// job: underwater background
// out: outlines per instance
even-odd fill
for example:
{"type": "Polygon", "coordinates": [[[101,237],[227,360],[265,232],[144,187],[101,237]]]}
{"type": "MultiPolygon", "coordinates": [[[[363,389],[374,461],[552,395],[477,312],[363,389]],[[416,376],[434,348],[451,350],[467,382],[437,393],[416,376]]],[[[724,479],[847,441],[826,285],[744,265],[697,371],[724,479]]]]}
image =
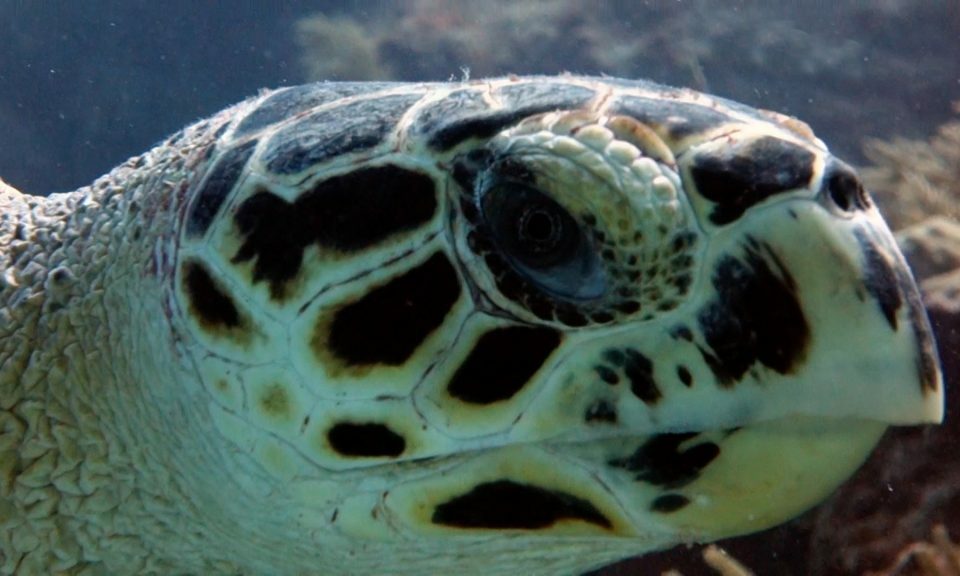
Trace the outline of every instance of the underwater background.
{"type": "MultiPolygon", "coordinates": [[[[938,337],[947,380],[947,420],[943,426],[890,431],[866,466],[827,502],[784,527],[719,543],[755,574],[958,574],[960,550],[948,541],[960,539],[960,427],[957,403],[960,364],[960,19],[960,0],[925,0],[732,2],[719,0],[487,2],[462,0],[211,2],[176,0],[0,0],[0,177],[25,192],[44,194],[78,188],[183,126],[266,88],[322,80],[441,80],[509,74],[570,72],[640,78],[701,90],[802,118],[841,157],[858,166],[915,270],[938,337]]],[[[671,570],[687,575],[712,573],[694,545],[599,570],[595,575],[657,574],[671,570]]]]}

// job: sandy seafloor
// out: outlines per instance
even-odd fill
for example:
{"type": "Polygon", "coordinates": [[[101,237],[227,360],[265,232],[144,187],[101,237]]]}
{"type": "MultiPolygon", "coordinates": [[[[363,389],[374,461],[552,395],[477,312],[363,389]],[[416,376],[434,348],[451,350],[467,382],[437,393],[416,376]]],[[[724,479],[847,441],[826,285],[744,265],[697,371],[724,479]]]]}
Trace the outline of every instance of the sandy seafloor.
{"type": "MultiPolygon", "coordinates": [[[[955,219],[960,177],[960,128],[947,124],[957,118],[950,104],[960,99],[960,3],[953,1],[902,0],[813,2],[632,1],[515,3],[503,1],[495,8],[464,1],[420,0],[385,2],[288,1],[231,3],[229,9],[190,0],[128,0],[52,1],[0,0],[0,178],[25,191],[39,194],[76,189],[189,122],[208,115],[261,89],[316,80],[438,80],[506,74],[573,72],[642,78],[694,88],[803,118],[839,157],[872,169],[881,206],[897,227],[920,224],[906,234],[924,248],[912,252],[940,341],[949,389],[956,389],[960,320],[957,274],[960,258],[955,219]],[[925,218],[938,214],[949,216],[932,229],[925,218]],[[922,259],[933,251],[941,255],[932,268],[922,259]],[[925,144],[943,124],[941,141],[925,144]],[[882,147],[897,137],[917,140],[882,147]]],[[[758,574],[845,574],[884,570],[908,543],[929,538],[934,524],[945,524],[955,540],[960,536],[960,474],[956,399],[949,397],[948,421],[944,427],[902,430],[888,436],[865,470],[825,504],[784,527],[721,543],[758,574]]],[[[655,574],[674,567],[686,574],[708,573],[696,546],[626,562],[596,574],[655,574]]],[[[920,573],[919,562],[909,561],[893,573],[920,573]]]]}

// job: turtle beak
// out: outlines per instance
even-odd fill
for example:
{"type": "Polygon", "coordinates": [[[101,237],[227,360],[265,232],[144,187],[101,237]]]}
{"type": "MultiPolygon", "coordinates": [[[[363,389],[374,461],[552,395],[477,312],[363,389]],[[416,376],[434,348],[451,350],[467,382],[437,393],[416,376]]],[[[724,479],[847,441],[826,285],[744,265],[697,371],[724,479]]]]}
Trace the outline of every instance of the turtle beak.
{"type": "Polygon", "coordinates": [[[897,424],[941,422],[944,406],[942,376],[934,338],[915,280],[892,234],[876,208],[859,186],[856,193],[828,177],[817,195],[817,202],[798,210],[809,224],[813,238],[804,243],[788,244],[788,238],[780,242],[780,249],[791,261],[808,269],[800,274],[816,275],[816,254],[806,255],[804,248],[809,246],[824,259],[820,269],[824,284],[811,282],[809,288],[811,305],[824,308],[813,316],[816,332],[835,352],[829,354],[821,347],[825,368],[834,363],[846,376],[837,385],[849,385],[850,405],[857,401],[863,406],[861,415],[897,424]],[[836,269],[828,268],[830,261],[836,262],[836,269]]]}
{"type": "Polygon", "coordinates": [[[713,234],[702,279],[709,294],[696,313],[692,341],[709,369],[705,376],[737,401],[720,401],[738,420],[769,420],[795,415],[876,420],[892,424],[940,423],[943,416],[943,385],[934,339],[917,287],[893,236],[851,169],[831,158],[815,194],[807,192],[751,209],[751,215],[713,234]]]}

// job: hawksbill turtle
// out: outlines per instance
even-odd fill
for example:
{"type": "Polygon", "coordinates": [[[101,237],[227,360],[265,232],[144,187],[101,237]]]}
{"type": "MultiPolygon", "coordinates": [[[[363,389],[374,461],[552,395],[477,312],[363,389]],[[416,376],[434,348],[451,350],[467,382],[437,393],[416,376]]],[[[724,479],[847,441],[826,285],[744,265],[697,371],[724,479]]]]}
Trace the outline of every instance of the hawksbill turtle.
{"type": "Polygon", "coordinates": [[[943,409],[941,376],[931,332],[909,269],[858,177],[798,120],[687,90],[609,78],[559,76],[438,83],[320,83],[265,92],[183,130],[81,190],[40,199],[4,186],[0,193],[0,568],[2,574],[572,574],[648,551],[755,531],[783,522],[820,501],[859,466],[887,426],[939,422],[943,409]]]}

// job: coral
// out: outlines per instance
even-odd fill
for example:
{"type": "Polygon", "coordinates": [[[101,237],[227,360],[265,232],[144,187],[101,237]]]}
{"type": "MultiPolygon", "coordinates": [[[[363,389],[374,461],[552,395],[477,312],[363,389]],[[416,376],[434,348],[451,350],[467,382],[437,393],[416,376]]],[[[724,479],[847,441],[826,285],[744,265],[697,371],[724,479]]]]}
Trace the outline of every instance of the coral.
{"type": "Polygon", "coordinates": [[[960,269],[960,223],[955,219],[937,215],[927,218],[919,223],[898,231],[896,235],[898,244],[910,263],[915,276],[926,281],[936,276],[960,269]]]}
{"type": "MultiPolygon", "coordinates": [[[[891,226],[896,229],[918,222],[933,214],[937,214],[956,219],[960,216],[960,120],[954,120],[941,126],[933,137],[927,141],[912,140],[898,137],[888,141],[873,139],[866,140],[864,153],[874,165],[862,170],[865,183],[872,192],[891,226]]],[[[954,104],[955,111],[960,114],[960,100],[954,104]]]]}
{"type": "Polygon", "coordinates": [[[938,525],[933,528],[931,542],[918,542],[910,545],[901,552],[892,566],[879,573],[867,573],[867,576],[904,576],[908,575],[927,576],[960,576],[960,545],[951,541],[946,528],[942,525],[938,525]]]}

